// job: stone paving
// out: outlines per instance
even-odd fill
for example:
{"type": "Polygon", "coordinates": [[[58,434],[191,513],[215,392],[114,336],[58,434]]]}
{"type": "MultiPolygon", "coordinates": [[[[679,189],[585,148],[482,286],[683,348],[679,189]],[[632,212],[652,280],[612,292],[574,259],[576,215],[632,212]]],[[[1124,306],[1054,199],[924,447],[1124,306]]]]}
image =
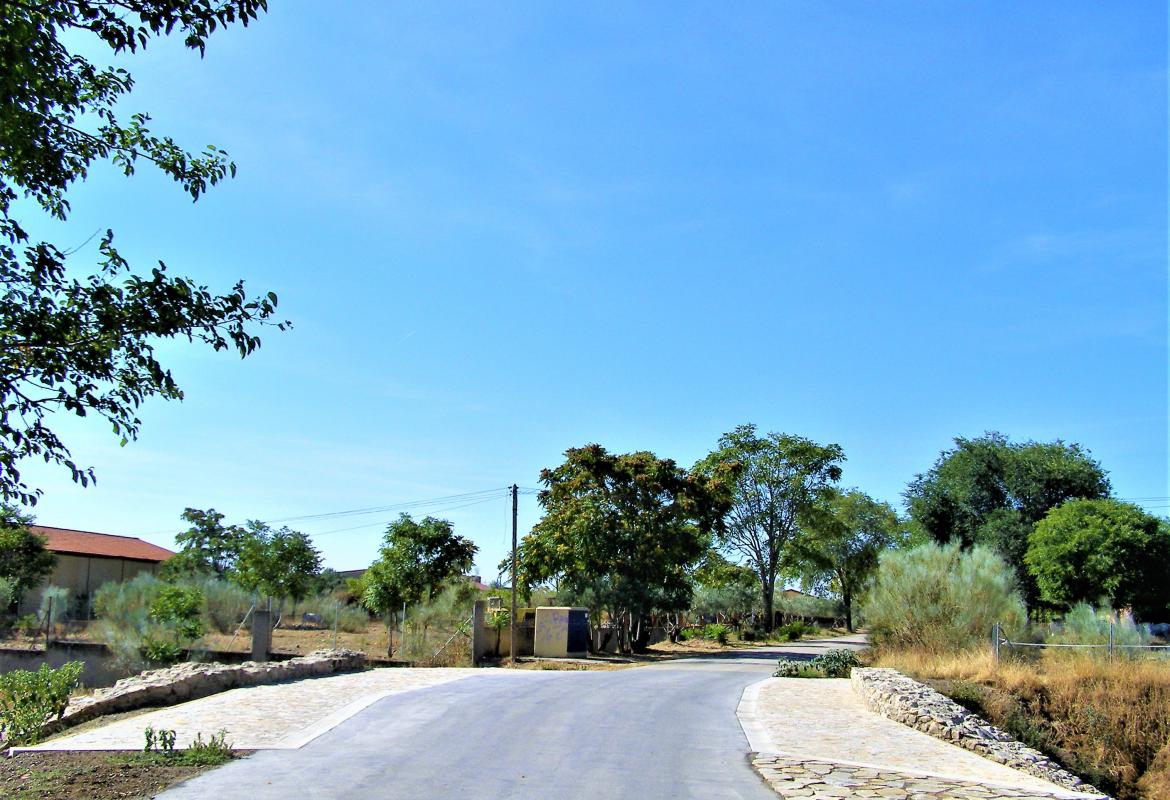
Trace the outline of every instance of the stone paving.
{"type": "MultiPolygon", "coordinates": [[[[276,684],[241,688],[204,698],[118,720],[97,728],[55,738],[30,750],[137,750],[143,748],[145,727],[176,730],[176,747],[185,747],[200,733],[204,739],[224,729],[227,741],[238,749],[290,749],[299,747],[385,696],[457,680],[484,671],[458,668],[385,668],[276,684]]],[[[498,670],[502,674],[525,676],[525,671],[498,670]]]]}
{"type": "Polygon", "coordinates": [[[840,800],[844,798],[880,798],[884,800],[1020,800],[1027,798],[1048,800],[1069,795],[1059,795],[1031,789],[911,774],[888,769],[774,754],[757,754],[753,759],[753,766],[781,797],[805,800],[840,800]]]}
{"type": "Polygon", "coordinates": [[[747,688],[737,713],[754,752],[754,765],[782,797],[821,798],[868,797],[907,798],[956,798],[1087,797],[1041,779],[997,763],[869,711],[846,679],[772,678],[747,688]]]}

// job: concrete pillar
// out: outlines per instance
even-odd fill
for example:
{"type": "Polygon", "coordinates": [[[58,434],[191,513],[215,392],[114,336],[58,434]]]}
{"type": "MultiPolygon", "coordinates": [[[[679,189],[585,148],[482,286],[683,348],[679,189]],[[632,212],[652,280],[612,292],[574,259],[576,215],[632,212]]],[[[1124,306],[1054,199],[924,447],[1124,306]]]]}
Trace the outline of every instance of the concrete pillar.
{"type": "Polygon", "coordinates": [[[485,600],[476,600],[473,606],[472,631],[472,665],[477,667],[489,648],[487,640],[485,618],[485,600]]]}
{"type": "Polygon", "coordinates": [[[267,610],[256,609],[253,613],[252,620],[252,637],[251,660],[259,662],[267,661],[271,646],[271,612],[267,610]]]}

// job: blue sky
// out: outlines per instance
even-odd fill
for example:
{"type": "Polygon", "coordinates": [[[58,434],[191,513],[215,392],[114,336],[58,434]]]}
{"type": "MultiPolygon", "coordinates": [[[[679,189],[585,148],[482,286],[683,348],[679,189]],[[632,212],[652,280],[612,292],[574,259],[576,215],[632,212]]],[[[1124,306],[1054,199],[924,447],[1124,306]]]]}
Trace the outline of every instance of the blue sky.
{"type": "MultiPolygon", "coordinates": [[[[75,192],[70,222],[38,229],[71,246],[110,226],[123,253],[145,269],[157,260],[221,289],[243,276],[254,290],[276,290],[294,331],[267,335],[261,352],[246,361],[177,344],[162,348],[188,397],[182,404],[147,403],[141,440],[123,449],[99,421],[58,420],[78,460],[97,468],[98,486],[79,490],[60,472],[30,464],[25,473],[46,491],[35,513],[43,524],[131,534],[169,545],[184,506],[215,507],[234,520],[291,518],[536,483],[568,447],[596,441],[615,451],[648,449],[689,466],[741,422],[842,444],[848,458],[843,482],[890,501],[956,437],[997,429],[1017,439],[1079,441],[1110,471],[1116,493],[1167,513],[1167,21],[1164,3],[930,3],[580,4],[516,3],[487,5],[275,2],[259,23],[213,36],[204,60],[171,42],[125,60],[138,82],[125,111],[149,110],[156,128],[194,149],[211,142],[230,151],[241,172],[193,206],[173,184],[144,170],[131,181],[102,169],[75,192]]],[[[389,513],[299,521],[336,569],[368,565],[389,513]]],[[[492,576],[509,538],[510,508],[502,492],[473,507],[434,506],[481,546],[480,570],[492,576]]],[[[521,532],[539,518],[533,497],[521,497],[521,532]]],[[[92,264],[93,243],[76,258],[92,264]]]]}

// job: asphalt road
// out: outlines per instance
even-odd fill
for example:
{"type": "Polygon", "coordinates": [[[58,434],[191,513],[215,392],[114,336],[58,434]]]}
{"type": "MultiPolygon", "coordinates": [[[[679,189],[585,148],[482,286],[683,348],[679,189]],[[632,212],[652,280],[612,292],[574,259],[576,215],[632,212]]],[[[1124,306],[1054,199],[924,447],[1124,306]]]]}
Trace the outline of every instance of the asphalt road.
{"type": "MultiPolygon", "coordinates": [[[[781,650],[771,649],[680,661],[618,671],[536,672],[522,678],[484,670],[482,675],[382,699],[299,750],[268,750],[202,775],[159,796],[165,798],[280,800],[303,798],[530,798],[536,800],[698,798],[705,800],[775,800],[775,795],[749,767],[747,742],[734,713],[743,690],[749,684],[768,677],[781,650]]],[[[785,651],[807,655],[828,646],[810,643],[785,651]]]]}

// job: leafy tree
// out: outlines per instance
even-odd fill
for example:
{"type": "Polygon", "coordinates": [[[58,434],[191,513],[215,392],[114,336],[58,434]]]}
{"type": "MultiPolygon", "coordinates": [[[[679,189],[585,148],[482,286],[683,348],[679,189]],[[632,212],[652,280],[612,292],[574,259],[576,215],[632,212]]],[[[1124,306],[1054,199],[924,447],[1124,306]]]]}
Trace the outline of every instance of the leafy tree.
{"type": "Polygon", "coordinates": [[[529,587],[551,580],[580,597],[590,593],[619,628],[619,644],[627,652],[640,637],[633,632],[645,615],[655,610],[669,611],[687,608],[693,591],[688,571],[703,557],[729,506],[729,477],[735,469],[722,466],[712,478],[689,473],[668,459],[660,460],[648,451],[616,456],[595,443],[566,451],[566,461],[557,468],[542,470],[541,481],[546,488],[537,497],[546,514],[520,544],[517,581],[529,587]]]}
{"type": "Polygon", "coordinates": [[[746,560],[757,575],[767,631],[774,626],[774,592],[786,546],[798,534],[801,518],[841,476],[841,464],[846,458],[838,444],[821,445],[799,436],[774,433],[758,436],[754,425],[747,423],[720,437],[717,449],[696,465],[695,471],[712,476],[719,469],[734,464],[740,465],[735,481],[733,503],[720,537],[721,546],[746,560]]]}
{"type": "Polygon", "coordinates": [[[1052,510],[1035,527],[1031,534],[1025,561],[1035,579],[1042,599],[1058,607],[1067,608],[1079,602],[1094,603],[1104,599],[1115,607],[1130,607],[1142,620],[1165,621],[1170,613],[1170,523],[1147,514],[1136,506],[1110,499],[1069,501],[1052,510]]]}
{"type": "Polygon", "coordinates": [[[275,531],[262,522],[252,521],[248,524],[232,579],[244,588],[275,598],[290,598],[295,605],[304,599],[313,588],[320,572],[321,555],[306,534],[283,527],[275,531]]]}
{"type": "Polygon", "coordinates": [[[863,591],[876,568],[881,553],[904,542],[907,537],[903,526],[896,513],[887,503],[876,501],[861,491],[854,489],[843,492],[834,490],[827,495],[822,506],[807,513],[804,529],[792,544],[792,562],[795,569],[802,576],[806,590],[827,590],[839,596],[844,607],[848,632],[853,632],[853,604],[863,591]]]}
{"type": "Polygon", "coordinates": [[[388,526],[378,560],[363,574],[361,581],[361,602],[369,611],[386,619],[388,638],[387,656],[391,654],[390,628],[394,614],[404,605],[414,605],[429,598],[442,589],[445,582],[470,570],[478,549],[469,539],[456,535],[450,522],[428,516],[420,522],[414,521],[409,514],[404,513],[388,526]]]}
{"type": "Polygon", "coordinates": [[[129,176],[146,161],[177,182],[194,200],[236,170],[224,151],[210,145],[198,156],[150,130],[148,114],[121,115],[135,82],[125,68],[100,66],[81,53],[104,45],[116,56],[137,52],[155,38],[178,32],[187,47],[203,52],[211,32],[236,22],[247,24],[266,8],[266,0],[14,0],[0,5],[0,178],[0,498],[34,504],[41,492],[22,481],[17,464],[29,456],[64,466],[82,486],[95,479],[92,469],[76,465],[68,447],[50,427],[53,412],[102,416],[125,444],[139,433],[138,406],[147,398],[182,399],[182,391],[155,352],[159,339],[182,338],[248,356],[261,344],[254,330],[265,325],[287,326],[274,318],[278,298],[272,293],[249,297],[242,282],[219,295],[190,278],[171,275],[164,264],[137,273],[115,247],[113,231],[106,230],[97,246],[97,264],[87,276],[58,245],[29,236],[26,215],[66,222],[70,214],[69,189],[103,161],[129,176]]]}
{"type": "Polygon", "coordinates": [[[163,564],[162,576],[170,581],[181,576],[203,574],[213,574],[220,578],[226,578],[236,566],[248,536],[247,530],[241,526],[223,524],[225,515],[213,509],[203,510],[187,508],[180,517],[192,526],[175,537],[181,550],[163,564]]]}
{"type": "Polygon", "coordinates": [[[9,584],[13,600],[18,601],[25,592],[38,586],[51,573],[56,561],[56,556],[45,548],[46,538],[29,530],[35,519],[11,505],[2,505],[0,509],[0,578],[9,584]]]}
{"type": "Polygon", "coordinates": [[[943,451],[929,472],[917,475],[904,493],[912,520],[933,540],[942,544],[955,538],[964,548],[979,542],[997,549],[1016,570],[1020,587],[1029,606],[1040,600],[1035,584],[1023,561],[1033,526],[1051,509],[1070,499],[1095,499],[1109,496],[1110,485],[1104,469],[1079,444],[1026,442],[1012,443],[1002,434],[990,432],[976,439],[955,438],[955,448],[943,451]]]}

